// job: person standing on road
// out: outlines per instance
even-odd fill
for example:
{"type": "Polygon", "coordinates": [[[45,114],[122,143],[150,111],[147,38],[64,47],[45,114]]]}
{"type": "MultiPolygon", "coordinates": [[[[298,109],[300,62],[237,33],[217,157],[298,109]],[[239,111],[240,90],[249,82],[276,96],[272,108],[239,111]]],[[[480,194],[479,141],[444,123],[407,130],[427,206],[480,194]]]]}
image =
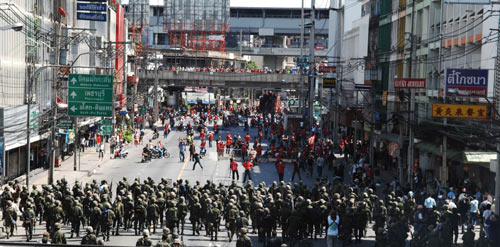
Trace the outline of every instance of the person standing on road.
{"type": "Polygon", "coordinates": [[[230,168],[232,175],[232,180],[236,179],[235,178],[235,173],[238,181],[239,179],[239,174],[237,166],[238,166],[237,162],[232,158],[230,160],[230,168]]]}
{"type": "Polygon", "coordinates": [[[245,167],[244,178],[243,182],[244,184],[248,176],[248,180],[252,181],[251,174],[250,170],[251,170],[253,166],[253,162],[252,164],[249,160],[246,160],[243,164],[244,169],[245,167]]]}
{"type": "Polygon", "coordinates": [[[322,172],[324,165],[325,162],[323,156],[321,155],[320,154],[316,160],[317,169],[318,177],[321,177],[322,176],[322,172]]]}
{"type": "Polygon", "coordinates": [[[193,155],[194,164],[193,165],[193,169],[191,170],[195,170],[196,164],[199,164],[202,170],[203,170],[203,167],[200,161],[201,157],[199,156],[201,155],[195,152],[193,155]]]}
{"type": "Polygon", "coordinates": [[[339,221],[340,223],[339,217],[335,211],[331,210],[329,215],[328,217],[328,221],[327,240],[327,247],[333,247],[338,245],[338,231],[339,221]]]}
{"type": "Polygon", "coordinates": [[[168,123],[164,125],[164,138],[166,139],[168,137],[169,131],[169,124],[168,123]]]}
{"type": "Polygon", "coordinates": [[[212,132],[210,132],[208,136],[209,142],[209,147],[212,147],[212,142],[214,138],[214,136],[212,132]]]}
{"type": "Polygon", "coordinates": [[[300,172],[300,162],[296,160],[294,162],[293,160],[293,165],[294,169],[292,175],[291,181],[294,181],[295,176],[297,173],[299,180],[302,180],[300,172]]]}
{"type": "Polygon", "coordinates": [[[285,169],[285,165],[281,159],[276,165],[277,170],[279,178],[280,183],[282,181],[283,181],[285,169]]]}
{"type": "Polygon", "coordinates": [[[185,158],[185,145],[182,139],[181,139],[179,143],[179,154],[180,162],[184,162],[185,158]]]}

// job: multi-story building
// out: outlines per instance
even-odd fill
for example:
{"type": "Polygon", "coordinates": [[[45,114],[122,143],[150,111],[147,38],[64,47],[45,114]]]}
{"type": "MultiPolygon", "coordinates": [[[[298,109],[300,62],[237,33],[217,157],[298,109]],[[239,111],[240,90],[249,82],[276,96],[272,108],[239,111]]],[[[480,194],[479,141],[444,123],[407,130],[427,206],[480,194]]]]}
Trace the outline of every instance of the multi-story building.
{"type": "MultiPolygon", "coordinates": [[[[22,23],[22,30],[17,32],[13,30],[0,31],[0,166],[4,179],[18,176],[26,172],[26,142],[28,85],[32,82],[33,102],[31,108],[31,152],[30,156],[32,170],[48,165],[48,146],[49,128],[53,121],[51,116],[56,106],[61,114],[56,117],[66,116],[67,98],[67,73],[114,74],[118,84],[115,93],[120,100],[125,92],[124,75],[123,71],[128,69],[122,53],[123,48],[107,42],[125,41],[126,35],[124,13],[123,7],[113,0],[108,1],[106,10],[101,12],[107,16],[106,21],[95,21],[81,20],[77,15],[77,4],[74,0],[52,1],[26,0],[16,1],[0,0],[0,27],[15,23],[22,23]],[[32,78],[37,70],[41,71],[36,78],[32,78]],[[56,59],[55,54],[61,55],[56,59]]],[[[70,131],[60,130],[57,135],[58,144],[55,156],[70,152],[73,147],[74,139],[65,137],[75,135],[70,131]]],[[[94,119],[80,119],[79,124],[83,134],[94,119]]],[[[126,102],[122,100],[116,106],[121,107],[126,102]]]]}

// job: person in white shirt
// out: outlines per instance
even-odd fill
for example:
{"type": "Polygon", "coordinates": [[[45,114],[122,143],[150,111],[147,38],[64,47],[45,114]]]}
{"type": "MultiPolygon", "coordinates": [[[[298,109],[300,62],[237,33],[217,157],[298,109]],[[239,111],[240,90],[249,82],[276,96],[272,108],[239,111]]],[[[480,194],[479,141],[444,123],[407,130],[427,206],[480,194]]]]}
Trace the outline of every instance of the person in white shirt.
{"type": "Polygon", "coordinates": [[[340,220],[338,215],[337,214],[334,210],[331,210],[329,215],[328,218],[328,222],[327,241],[327,247],[331,247],[338,246],[338,242],[339,224],[340,220]]]}
{"type": "Polygon", "coordinates": [[[486,238],[490,239],[490,226],[486,222],[491,215],[492,214],[491,205],[492,204],[487,204],[485,207],[485,209],[482,216],[484,220],[483,222],[485,222],[484,224],[484,228],[486,236],[486,238]]]}
{"type": "Polygon", "coordinates": [[[425,208],[428,209],[434,209],[436,206],[436,202],[434,198],[433,199],[430,195],[425,199],[424,204],[425,208]]]}

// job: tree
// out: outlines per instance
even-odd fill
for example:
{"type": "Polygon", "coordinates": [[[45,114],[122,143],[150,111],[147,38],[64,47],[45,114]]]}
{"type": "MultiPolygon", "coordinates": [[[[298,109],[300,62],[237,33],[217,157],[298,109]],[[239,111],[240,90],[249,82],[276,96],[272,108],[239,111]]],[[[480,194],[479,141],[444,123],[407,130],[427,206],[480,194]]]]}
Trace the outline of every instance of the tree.
{"type": "Polygon", "coordinates": [[[251,69],[258,69],[258,67],[254,61],[248,61],[245,63],[245,67],[251,69]]]}

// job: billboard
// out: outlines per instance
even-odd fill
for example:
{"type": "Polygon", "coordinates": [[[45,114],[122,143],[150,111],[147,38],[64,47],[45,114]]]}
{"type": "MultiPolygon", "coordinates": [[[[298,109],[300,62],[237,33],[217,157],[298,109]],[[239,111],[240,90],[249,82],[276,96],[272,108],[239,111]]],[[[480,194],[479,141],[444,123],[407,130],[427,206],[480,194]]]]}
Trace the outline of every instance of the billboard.
{"type": "Polygon", "coordinates": [[[488,70],[482,69],[451,69],[447,68],[445,73],[446,93],[448,95],[460,96],[465,97],[486,97],[488,88],[488,70]]]}
{"type": "Polygon", "coordinates": [[[443,104],[432,104],[432,117],[451,118],[458,118],[481,119],[487,119],[487,105],[465,105],[443,104]]]}
{"type": "Polygon", "coordinates": [[[396,78],[394,82],[394,88],[405,88],[409,89],[418,88],[426,88],[426,80],[422,78],[396,78]]]}

